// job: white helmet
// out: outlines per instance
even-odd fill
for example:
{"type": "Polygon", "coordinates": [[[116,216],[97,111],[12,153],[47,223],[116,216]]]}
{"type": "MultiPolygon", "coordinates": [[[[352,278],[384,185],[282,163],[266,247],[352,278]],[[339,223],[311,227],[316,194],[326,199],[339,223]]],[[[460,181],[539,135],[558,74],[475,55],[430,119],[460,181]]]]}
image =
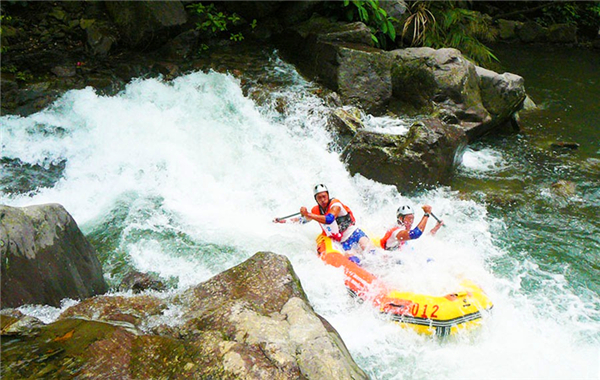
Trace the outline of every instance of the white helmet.
{"type": "Polygon", "coordinates": [[[313,195],[316,197],[317,194],[322,192],[326,192],[329,193],[329,192],[326,186],[322,184],[315,185],[313,195]]]}
{"type": "Polygon", "coordinates": [[[414,214],[414,212],[412,208],[408,205],[404,205],[399,207],[396,214],[397,216],[397,218],[404,217],[404,216],[414,214]]]}

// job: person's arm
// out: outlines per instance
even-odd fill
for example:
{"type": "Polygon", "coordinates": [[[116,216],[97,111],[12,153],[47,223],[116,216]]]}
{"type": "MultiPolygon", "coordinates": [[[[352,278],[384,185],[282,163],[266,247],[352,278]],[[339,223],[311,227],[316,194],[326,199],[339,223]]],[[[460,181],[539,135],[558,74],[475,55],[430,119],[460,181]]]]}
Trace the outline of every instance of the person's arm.
{"type": "Polygon", "coordinates": [[[444,226],[443,220],[440,220],[436,225],[430,232],[430,235],[434,236],[441,227],[443,224],[444,226]]]}
{"type": "Polygon", "coordinates": [[[416,227],[411,230],[401,230],[396,234],[396,238],[400,241],[404,241],[416,239],[420,237],[425,229],[432,208],[428,205],[425,205],[422,207],[425,213],[421,220],[416,227]]]}
{"type": "Polygon", "coordinates": [[[329,224],[333,223],[339,214],[342,209],[338,206],[333,206],[330,213],[326,214],[327,215],[314,214],[308,211],[306,207],[302,207],[300,210],[301,215],[308,220],[314,220],[322,224],[329,224]]]}
{"type": "Polygon", "coordinates": [[[429,215],[425,214],[417,226],[411,230],[402,230],[397,233],[396,237],[399,241],[403,241],[412,240],[419,238],[422,234],[427,222],[429,215]]]}

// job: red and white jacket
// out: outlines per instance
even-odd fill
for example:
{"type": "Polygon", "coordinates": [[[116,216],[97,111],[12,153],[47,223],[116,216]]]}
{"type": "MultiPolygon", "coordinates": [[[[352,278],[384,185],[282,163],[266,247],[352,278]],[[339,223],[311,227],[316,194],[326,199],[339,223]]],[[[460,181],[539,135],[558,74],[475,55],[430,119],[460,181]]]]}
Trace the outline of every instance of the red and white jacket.
{"type": "Polygon", "coordinates": [[[327,207],[327,209],[323,209],[318,205],[314,206],[310,212],[314,214],[325,215],[331,212],[332,207],[336,206],[340,207],[340,211],[338,215],[331,224],[325,224],[319,223],[324,233],[333,239],[339,241],[345,241],[356,230],[355,223],[355,219],[351,210],[339,200],[335,198],[331,198],[327,207]]]}

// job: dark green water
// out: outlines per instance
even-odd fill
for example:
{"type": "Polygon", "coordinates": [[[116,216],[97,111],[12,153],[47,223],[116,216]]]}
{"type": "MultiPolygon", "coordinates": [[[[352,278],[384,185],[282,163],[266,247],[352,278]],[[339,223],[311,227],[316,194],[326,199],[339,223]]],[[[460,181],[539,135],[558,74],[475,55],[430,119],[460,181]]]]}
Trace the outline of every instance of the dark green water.
{"type": "Polygon", "coordinates": [[[539,108],[520,113],[521,132],[515,135],[489,137],[470,147],[477,152],[500,152],[502,164],[500,169],[480,172],[462,170],[452,187],[486,202],[495,235],[498,245],[511,255],[512,260],[502,258],[493,262],[495,271],[508,277],[515,275],[515,265],[531,264],[536,268],[537,276],[523,276],[522,286],[528,293],[559,291],[559,289],[549,290],[539,278],[546,276],[564,276],[568,289],[584,298],[596,298],[600,293],[600,67],[600,52],[582,49],[546,46],[496,46],[494,50],[504,68],[500,72],[508,71],[524,77],[527,93],[539,108]],[[558,142],[572,142],[580,145],[577,149],[556,148],[551,145],[558,142]],[[557,181],[569,181],[576,190],[562,192],[557,181]]]}

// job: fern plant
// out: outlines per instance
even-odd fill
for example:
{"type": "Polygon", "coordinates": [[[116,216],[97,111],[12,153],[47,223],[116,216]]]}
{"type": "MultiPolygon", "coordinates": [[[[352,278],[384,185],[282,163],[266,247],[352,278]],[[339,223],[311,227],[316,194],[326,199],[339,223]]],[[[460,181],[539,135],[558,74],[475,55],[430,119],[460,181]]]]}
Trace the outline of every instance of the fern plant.
{"type": "Polygon", "coordinates": [[[483,16],[479,13],[459,6],[454,1],[441,2],[418,1],[412,3],[409,9],[411,13],[405,23],[403,30],[403,38],[412,27],[411,46],[426,46],[434,48],[452,47],[461,50],[465,56],[480,65],[488,65],[498,60],[494,53],[481,41],[492,42],[495,38],[494,30],[491,26],[491,18],[483,16]]]}
{"type": "Polygon", "coordinates": [[[428,29],[435,25],[436,20],[434,15],[428,8],[427,4],[422,1],[416,1],[410,5],[410,14],[406,20],[403,28],[402,35],[403,40],[407,35],[412,27],[412,36],[411,40],[413,45],[422,45],[425,39],[425,36],[428,29]]]}

